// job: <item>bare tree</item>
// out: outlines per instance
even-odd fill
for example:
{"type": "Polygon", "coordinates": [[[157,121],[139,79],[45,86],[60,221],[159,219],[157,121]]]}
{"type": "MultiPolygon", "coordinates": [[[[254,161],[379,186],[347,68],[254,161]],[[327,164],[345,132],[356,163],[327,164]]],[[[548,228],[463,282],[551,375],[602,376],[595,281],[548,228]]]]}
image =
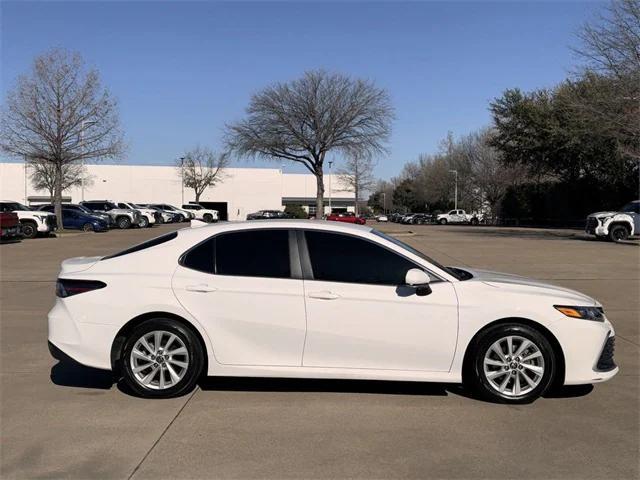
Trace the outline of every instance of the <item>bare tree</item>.
{"type": "Polygon", "coordinates": [[[491,131],[484,129],[462,138],[457,147],[468,160],[470,167],[471,194],[475,196],[475,205],[482,207],[485,203],[489,206],[492,217],[495,219],[499,206],[509,187],[513,186],[526,179],[526,168],[521,165],[505,165],[502,161],[500,152],[490,145],[491,131]]]}
{"type": "Polygon", "coordinates": [[[619,78],[624,78],[630,75],[637,76],[640,71],[640,0],[613,0],[596,22],[584,25],[578,34],[582,46],[575,48],[575,52],[586,61],[587,67],[592,70],[608,75],[612,74],[619,78]]]}
{"type": "Polygon", "coordinates": [[[317,177],[316,209],[318,217],[324,213],[323,165],[328,152],[335,151],[350,157],[368,157],[385,152],[385,144],[390,135],[393,112],[387,92],[374,86],[371,82],[319,70],[305,73],[302,78],[286,83],[279,83],[268,87],[253,96],[247,109],[247,119],[227,126],[227,143],[229,148],[237,154],[244,156],[283,160],[300,163],[317,177]]]}
{"type": "Polygon", "coordinates": [[[584,60],[578,81],[566,83],[564,90],[564,97],[569,97],[569,101],[565,103],[571,114],[583,118],[586,131],[599,131],[613,136],[617,141],[619,151],[636,161],[640,160],[640,0],[613,0],[603,13],[595,22],[584,25],[578,34],[581,45],[573,50],[584,60]]]}
{"type": "MultiPolygon", "coordinates": [[[[28,163],[31,168],[30,178],[33,186],[36,190],[45,190],[49,192],[50,200],[53,201],[54,197],[56,182],[56,165],[51,162],[45,161],[33,161],[28,163]]],[[[63,191],[75,186],[79,186],[83,184],[87,185],[89,181],[86,167],[78,163],[70,163],[62,166],[61,189],[63,191]]]]}
{"type": "Polygon", "coordinates": [[[375,163],[371,157],[361,157],[356,155],[348,158],[343,166],[338,172],[338,176],[341,182],[346,186],[348,191],[354,192],[355,198],[355,214],[358,215],[359,211],[359,200],[361,200],[364,193],[372,188],[375,183],[375,178],[373,174],[375,163]]]}
{"type": "Polygon", "coordinates": [[[124,146],[116,103],[107,90],[102,87],[97,70],[87,69],[80,54],[55,49],[35,58],[31,73],[19,77],[15,88],[9,92],[3,109],[0,130],[0,148],[9,155],[26,158],[33,162],[49,162],[55,170],[54,201],[58,224],[62,225],[61,201],[65,166],[88,159],[115,158],[124,152],[124,146]]]}
{"type": "Polygon", "coordinates": [[[224,169],[228,167],[229,163],[229,156],[225,153],[219,154],[206,147],[196,147],[185,154],[185,156],[177,162],[178,173],[182,178],[185,187],[194,189],[195,196],[195,201],[199,202],[202,194],[207,188],[224,181],[225,177],[224,169]]]}

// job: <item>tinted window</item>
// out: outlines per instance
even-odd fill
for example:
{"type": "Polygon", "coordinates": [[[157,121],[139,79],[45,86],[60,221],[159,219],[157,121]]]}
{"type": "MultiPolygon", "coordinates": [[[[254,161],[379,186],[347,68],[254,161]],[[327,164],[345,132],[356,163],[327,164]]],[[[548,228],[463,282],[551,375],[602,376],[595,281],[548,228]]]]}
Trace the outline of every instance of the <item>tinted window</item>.
{"type": "Polygon", "coordinates": [[[288,230],[253,230],[228,233],[217,235],[215,246],[216,273],[222,275],[281,278],[290,278],[291,274],[289,254],[288,235],[288,230]]]}
{"type": "Polygon", "coordinates": [[[406,272],[413,268],[419,268],[414,263],[403,257],[372,242],[351,236],[317,231],[305,231],[314,280],[369,284],[394,285],[401,285],[405,283],[406,272]]]}
{"type": "Polygon", "coordinates": [[[214,262],[215,238],[211,238],[188,251],[183,257],[180,262],[184,267],[207,273],[215,273],[214,262]]]}

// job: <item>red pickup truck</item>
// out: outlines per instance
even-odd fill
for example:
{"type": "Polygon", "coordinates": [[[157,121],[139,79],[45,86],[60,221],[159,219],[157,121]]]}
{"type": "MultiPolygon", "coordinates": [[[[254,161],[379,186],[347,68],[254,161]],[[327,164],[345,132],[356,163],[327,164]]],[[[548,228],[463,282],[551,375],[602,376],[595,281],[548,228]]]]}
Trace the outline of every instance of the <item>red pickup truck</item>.
{"type": "Polygon", "coordinates": [[[327,218],[328,221],[336,221],[341,222],[352,223],[362,225],[366,223],[366,218],[356,216],[353,212],[346,212],[344,213],[334,213],[330,214],[327,218]]]}
{"type": "Polygon", "coordinates": [[[21,238],[20,222],[17,214],[13,212],[0,212],[0,241],[19,239],[21,238]]]}

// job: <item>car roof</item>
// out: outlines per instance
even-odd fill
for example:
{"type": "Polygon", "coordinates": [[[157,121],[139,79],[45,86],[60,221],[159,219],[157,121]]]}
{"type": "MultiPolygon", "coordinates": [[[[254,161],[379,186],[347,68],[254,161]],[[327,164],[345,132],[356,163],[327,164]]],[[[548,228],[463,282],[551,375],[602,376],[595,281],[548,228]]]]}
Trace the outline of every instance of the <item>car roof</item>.
{"type": "Polygon", "coordinates": [[[230,221],[221,223],[207,224],[202,226],[180,229],[180,235],[186,237],[201,237],[205,238],[218,232],[224,232],[259,229],[288,228],[321,230],[341,233],[348,233],[352,232],[367,233],[373,230],[372,227],[347,223],[318,220],[277,219],[268,221],[230,221]]]}

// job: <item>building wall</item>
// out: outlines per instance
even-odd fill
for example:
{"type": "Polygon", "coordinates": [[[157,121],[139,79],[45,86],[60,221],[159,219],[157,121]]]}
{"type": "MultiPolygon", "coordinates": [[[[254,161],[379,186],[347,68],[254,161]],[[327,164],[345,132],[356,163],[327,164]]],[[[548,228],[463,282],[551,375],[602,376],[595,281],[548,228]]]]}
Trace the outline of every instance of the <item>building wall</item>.
{"type": "MultiPolygon", "coordinates": [[[[283,173],[280,169],[264,168],[229,168],[224,171],[224,181],[206,190],[201,197],[201,201],[227,202],[230,221],[245,219],[247,214],[261,209],[282,209],[282,197],[316,197],[316,178],[310,174],[297,174],[283,173]]],[[[178,170],[173,166],[116,165],[92,164],[87,166],[89,177],[84,189],[84,200],[105,199],[138,203],[154,203],[159,202],[178,205],[196,200],[192,189],[185,188],[183,195],[178,170]]],[[[46,196],[49,192],[33,190],[23,163],[0,163],[0,198],[4,200],[12,200],[28,204],[27,198],[33,196],[46,196]]],[[[354,193],[345,191],[336,175],[329,180],[328,174],[325,178],[325,197],[329,196],[329,183],[332,188],[331,194],[335,197],[354,197],[354,193]]],[[[83,196],[81,187],[75,187],[63,192],[75,203],[81,201],[83,196]]]]}

